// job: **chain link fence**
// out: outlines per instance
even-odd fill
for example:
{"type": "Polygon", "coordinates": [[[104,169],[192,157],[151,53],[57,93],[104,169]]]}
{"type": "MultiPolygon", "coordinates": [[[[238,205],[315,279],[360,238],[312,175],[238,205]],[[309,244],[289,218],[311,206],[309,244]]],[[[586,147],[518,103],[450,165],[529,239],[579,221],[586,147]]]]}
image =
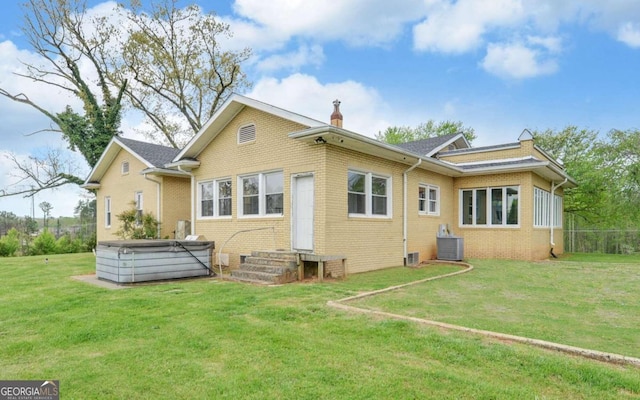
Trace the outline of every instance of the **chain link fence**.
{"type": "Polygon", "coordinates": [[[618,230],[609,229],[605,230],[601,229],[566,229],[564,232],[564,244],[566,252],[574,253],[578,252],[585,253],[631,254],[640,252],[640,230],[636,229],[618,230]]]}

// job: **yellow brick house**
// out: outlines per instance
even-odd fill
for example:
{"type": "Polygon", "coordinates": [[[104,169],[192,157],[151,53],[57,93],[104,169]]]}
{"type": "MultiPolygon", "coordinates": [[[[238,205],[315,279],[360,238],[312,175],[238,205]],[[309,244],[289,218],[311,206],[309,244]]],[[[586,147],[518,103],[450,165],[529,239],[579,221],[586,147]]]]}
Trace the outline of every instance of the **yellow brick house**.
{"type": "MultiPolygon", "coordinates": [[[[465,258],[503,258],[535,260],[562,253],[562,190],[576,185],[560,164],[535,145],[527,130],[514,143],[478,148],[472,148],[461,133],[394,146],[342,128],[342,117],[337,100],[329,122],[322,122],[234,93],[187,145],[163,165],[140,165],[137,179],[142,182],[152,170],[158,183],[159,214],[165,222],[172,220],[162,214],[180,208],[181,218],[191,221],[192,233],[216,242],[217,251],[223,254],[219,260],[236,270],[243,258],[255,250],[278,249],[301,255],[303,260],[319,261],[331,260],[325,273],[355,273],[438,258],[437,237],[446,227],[461,239],[465,258]],[[176,202],[163,187],[165,178],[187,184],[183,200],[176,202]]],[[[97,186],[98,210],[105,209],[107,194],[126,188],[119,166],[124,156],[119,153],[101,160],[87,180],[85,187],[97,186]]],[[[98,241],[110,238],[106,229],[98,229],[98,241]]]]}
{"type": "Polygon", "coordinates": [[[96,192],[97,239],[101,241],[118,239],[117,232],[120,227],[116,216],[134,206],[140,213],[150,213],[160,222],[158,236],[174,238],[177,221],[189,219],[190,185],[190,175],[184,172],[164,168],[165,164],[173,160],[180,150],[173,148],[115,136],[109,143],[82,187],[96,192]]]}

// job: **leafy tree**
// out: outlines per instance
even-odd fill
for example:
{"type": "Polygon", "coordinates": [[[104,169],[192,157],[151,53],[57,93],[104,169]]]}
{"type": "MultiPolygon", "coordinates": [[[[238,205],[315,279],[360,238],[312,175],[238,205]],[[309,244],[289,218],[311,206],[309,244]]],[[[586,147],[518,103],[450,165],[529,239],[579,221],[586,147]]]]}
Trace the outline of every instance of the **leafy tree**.
{"type": "Polygon", "coordinates": [[[7,234],[10,229],[19,226],[20,220],[13,212],[0,211],[0,236],[7,234]]]}
{"type": "Polygon", "coordinates": [[[38,231],[38,225],[37,221],[33,218],[29,216],[25,216],[23,221],[24,227],[24,233],[28,236],[38,231]]]}
{"type": "Polygon", "coordinates": [[[606,165],[611,170],[609,186],[615,186],[617,196],[610,206],[623,214],[618,227],[637,227],[640,222],[640,129],[624,130],[612,130],[608,133],[606,142],[602,147],[602,152],[606,157],[606,165]]]}
{"type": "Polygon", "coordinates": [[[30,253],[33,255],[39,255],[56,254],[58,251],[55,237],[49,230],[45,229],[33,242],[30,253]]]}
{"type": "Polygon", "coordinates": [[[634,168],[637,167],[640,147],[634,147],[634,142],[638,136],[638,131],[611,131],[605,141],[596,131],[569,126],[560,131],[547,130],[542,132],[533,132],[536,144],[554,157],[563,162],[567,173],[579,183],[577,188],[565,190],[565,212],[578,226],[583,225],[594,227],[609,228],[613,227],[620,228],[635,224],[640,221],[639,205],[637,191],[639,187],[634,184],[634,168]]]}
{"type": "Polygon", "coordinates": [[[0,256],[7,257],[15,255],[17,251],[20,247],[20,235],[16,228],[11,228],[6,235],[0,238],[0,256]]]}
{"type": "Polygon", "coordinates": [[[43,221],[45,230],[48,226],[48,221],[50,217],[50,213],[53,208],[53,207],[50,203],[45,201],[45,202],[38,203],[40,208],[43,212],[43,221]]]}
{"type": "Polygon", "coordinates": [[[391,144],[396,144],[410,142],[435,137],[458,133],[462,133],[470,144],[476,137],[474,129],[469,127],[464,127],[463,123],[459,121],[444,121],[437,123],[433,120],[430,120],[415,127],[403,126],[394,126],[387,128],[384,132],[380,132],[376,135],[376,139],[391,144]]]}
{"type": "Polygon", "coordinates": [[[91,199],[79,200],[74,210],[74,216],[80,219],[81,223],[84,222],[95,222],[96,218],[96,199],[91,199]]]}

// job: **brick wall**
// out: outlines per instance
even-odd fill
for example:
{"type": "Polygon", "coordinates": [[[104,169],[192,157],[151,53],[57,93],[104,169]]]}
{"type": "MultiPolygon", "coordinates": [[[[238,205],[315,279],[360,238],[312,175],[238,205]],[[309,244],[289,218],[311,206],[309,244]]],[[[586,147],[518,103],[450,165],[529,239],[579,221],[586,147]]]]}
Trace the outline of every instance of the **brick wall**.
{"type": "MultiPolygon", "coordinates": [[[[321,189],[322,173],[320,166],[325,155],[321,148],[287,138],[288,133],[306,128],[293,122],[247,107],[237,115],[231,123],[225,127],[204,151],[198,157],[202,165],[193,171],[197,182],[230,177],[232,181],[233,205],[231,218],[197,218],[194,225],[196,233],[216,242],[216,251],[220,251],[222,245],[226,242],[222,251],[229,254],[230,264],[233,269],[239,264],[240,254],[249,254],[252,250],[291,249],[290,233],[291,225],[291,176],[300,173],[314,173],[316,201],[315,207],[316,211],[315,220],[319,219],[319,210],[323,209],[318,194],[321,189]],[[238,176],[246,174],[265,172],[275,170],[283,170],[284,189],[283,216],[255,217],[238,217],[238,176]],[[256,125],[256,141],[241,144],[237,144],[237,132],[240,127],[252,123],[256,125]],[[238,231],[256,229],[265,227],[274,229],[241,233],[231,238],[238,231]]],[[[315,232],[316,240],[322,237],[321,226],[316,222],[315,232]]],[[[195,195],[193,201],[198,202],[195,195]]]]}
{"type": "MultiPolygon", "coordinates": [[[[166,177],[159,178],[162,179],[161,193],[162,199],[161,212],[162,216],[161,223],[161,238],[175,238],[175,233],[176,225],[178,220],[191,220],[190,198],[191,200],[190,192],[191,182],[190,178],[166,177]]],[[[153,178],[158,180],[158,177],[153,178]]]]}
{"type": "Polygon", "coordinates": [[[146,180],[138,173],[147,167],[134,156],[124,150],[120,150],[100,182],[101,186],[96,192],[97,230],[97,241],[118,239],[116,232],[121,227],[116,215],[133,207],[132,203],[135,199],[135,193],[139,191],[143,192],[143,208],[145,213],[149,212],[157,218],[158,193],[157,186],[154,182],[146,180]],[[107,196],[111,197],[111,227],[105,227],[105,200],[107,196]],[[121,166],[124,161],[129,161],[129,171],[126,175],[121,173],[121,166]]]}

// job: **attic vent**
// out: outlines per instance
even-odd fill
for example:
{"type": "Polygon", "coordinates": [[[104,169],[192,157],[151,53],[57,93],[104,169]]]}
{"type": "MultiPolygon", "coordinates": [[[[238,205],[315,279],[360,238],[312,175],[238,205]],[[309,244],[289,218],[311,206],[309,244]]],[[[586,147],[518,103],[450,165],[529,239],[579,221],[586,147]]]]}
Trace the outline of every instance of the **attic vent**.
{"type": "Polygon", "coordinates": [[[129,162],[127,161],[123,161],[121,165],[121,173],[124,175],[129,173],[129,162]]]}
{"type": "Polygon", "coordinates": [[[407,265],[416,265],[419,263],[420,257],[419,252],[413,252],[407,254],[407,265]]]}
{"type": "Polygon", "coordinates": [[[240,127],[238,131],[238,143],[244,143],[249,142],[255,140],[256,136],[256,128],[254,124],[250,124],[252,125],[248,125],[240,127]]]}

